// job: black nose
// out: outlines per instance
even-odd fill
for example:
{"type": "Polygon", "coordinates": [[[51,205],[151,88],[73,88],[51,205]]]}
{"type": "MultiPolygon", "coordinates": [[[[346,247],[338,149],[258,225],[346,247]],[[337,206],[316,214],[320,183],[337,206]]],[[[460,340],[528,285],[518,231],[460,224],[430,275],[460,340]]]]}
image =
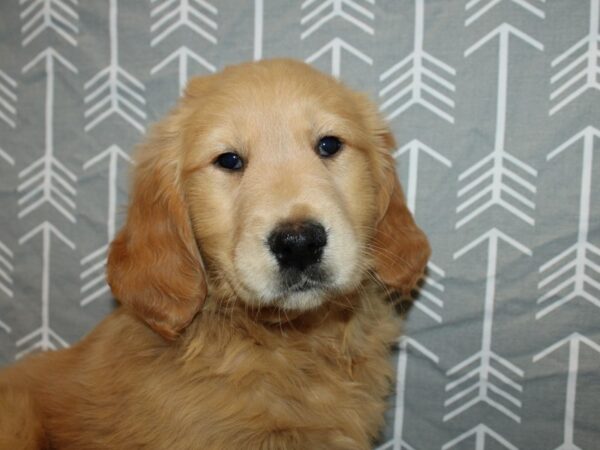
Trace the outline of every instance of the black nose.
{"type": "Polygon", "coordinates": [[[303,270],[307,267],[320,261],[323,253],[323,249],[327,243],[327,235],[323,226],[318,223],[311,221],[304,221],[302,222],[289,222],[278,225],[269,236],[268,240],[268,244],[271,251],[275,256],[281,268],[303,270]]]}

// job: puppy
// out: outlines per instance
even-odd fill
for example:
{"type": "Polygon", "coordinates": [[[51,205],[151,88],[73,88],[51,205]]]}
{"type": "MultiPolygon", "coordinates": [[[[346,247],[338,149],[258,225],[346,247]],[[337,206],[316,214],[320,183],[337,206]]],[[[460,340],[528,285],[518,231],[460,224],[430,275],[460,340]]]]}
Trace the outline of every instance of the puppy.
{"type": "Polygon", "coordinates": [[[410,293],[422,276],[429,254],[428,242],[407,209],[390,152],[396,144],[372,102],[304,64],[285,59],[232,66],[215,75],[193,79],[176,108],[151,131],[138,151],[127,221],[111,246],[107,267],[109,285],[122,306],[100,323],[86,338],[72,348],[31,357],[0,373],[0,449],[172,449],[368,449],[380,430],[392,373],[388,351],[400,334],[400,319],[387,299],[390,292],[410,293]]]}

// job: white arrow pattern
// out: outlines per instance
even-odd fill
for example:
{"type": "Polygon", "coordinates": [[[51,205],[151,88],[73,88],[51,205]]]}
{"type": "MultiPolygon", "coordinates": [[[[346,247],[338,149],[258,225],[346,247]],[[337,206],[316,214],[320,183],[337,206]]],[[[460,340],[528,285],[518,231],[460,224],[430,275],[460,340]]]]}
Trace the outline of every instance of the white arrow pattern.
{"type": "MultiPolygon", "coordinates": [[[[10,248],[0,241],[0,291],[9,298],[13,298],[13,279],[12,274],[14,270],[13,261],[14,255],[10,248]]],[[[11,328],[4,322],[0,319],[0,329],[4,330],[7,334],[11,332],[11,328]]]]}
{"type": "Polygon", "coordinates": [[[118,49],[118,19],[117,0],[109,0],[109,25],[110,47],[110,61],[108,66],[103,69],[89,80],[84,86],[86,93],[84,100],[87,108],[84,114],[87,122],[85,128],[86,132],[91,130],[110,116],[115,114],[119,116],[140,132],[144,131],[143,121],[147,118],[144,109],[146,102],[144,97],[145,85],[120,66],[118,49]]]}
{"type": "Polygon", "coordinates": [[[409,159],[408,170],[408,178],[405,184],[407,203],[409,209],[414,215],[416,212],[416,200],[420,159],[421,154],[427,155],[434,160],[449,168],[452,168],[452,162],[435,150],[417,139],[413,139],[408,143],[397,150],[393,154],[394,158],[398,159],[402,155],[407,154],[409,159]]]}
{"type": "Polygon", "coordinates": [[[457,212],[464,215],[456,224],[457,229],[468,223],[496,204],[532,226],[535,222],[532,214],[536,204],[529,198],[536,194],[536,188],[532,181],[537,175],[537,171],[505,150],[507,113],[509,43],[510,35],[518,38],[539,50],[543,50],[542,44],[512,26],[505,23],[486,35],[467,50],[465,56],[469,56],[496,37],[499,39],[498,84],[496,108],[496,122],[494,146],[492,153],[477,162],[460,174],[459,181],[468,183],[459,190],[458,197],[468,196],[457,208],[457,212]],[[509,180],[519,188],[513,188],[507,181],[509,180]]]}
{"type": "Polygon", "coordinates": [[[264,0],[255,0],[254,7],[254,49],[253,58],[255,62],[262,59],[263,55],[264,13],[264,0]]]}
{"type": "Polygon", "coordinates": [[[337,18],[341,19],[351,24],[366,33],[372,35],[374,34],[374,27],[369,23],[374,21],[375,15],[371,9],[375,2],[374,0],[306,0],[302,3],[301,8],[305,13],[301,19],[301,25],[307,28],[301,33],[301,39],[304,40],[328,23],[337,18]]]}
{"type": "MultiPolygon", "coordinates": [[[[178,29],[187,27],[207,40],[211,44],[217,44],[216,32],[219,26],[215,20],[219,10],[209,2],[202,0],[151,0],[157,3],[152,9],[151,16],[153,22],[151,33],[158,33],[150,43],[153,47],[165,40],[178,29]],[[177,6],[173,7],[177,1],[177,6]]],[[[190,75],[189,70],[190,62],[194,62],[211,73],[216,71],[216,67],[210,62],[195,51],[183,45],[168,55],[151,69],[151,75],[154,75],[173,62],[177,63],[179,93],[182,94],[190,75]]],[[[261,38],[259,51],[256,47],[259,43],[255,42],[255,53],[262,50],[262,18],[257,16],[255,20],[255,27],[261,27],[255,34],[255,39],[261,38]]],[[[262,14],[262,0],[256,0],[256,14],[262,14]]]]}
{"type": "Polygon", "coordinates": [[[449,441],[442,446],[442,450],[446,450],[457,447],[457,445],[462,444],[459,448],[464,449],[464,442],[469,439],[474,438],[475,443],[474,448],[476,450],[484,450],[486,443],[488,437],[495,441],[508,450],[519,450],[511,443],[489,427],[483,424],[480,424],[461,434],[455,438],[449,441]]]}
{"type": "Polygon", "coordinates": [[[420,105],[450,123],[454,123],[454,118],[448,109],[453,110],[456,103],[448,96],[456,91],[455,86],[451,79],[455,78],[456,72],[454,68],[428,53],[424,48],[425,10],[425,0],[415,0],[415,18],[414,47],[411,53],[382,74],[379,81],[388,83],[380,90],[379,96],[383,98],[387,97],[380,107],[383,112],[394,107],[386,116],[386,120],[392,120],[413,106],[420,105]]]}
{"type": "Polygon", "coordinates": [[[556,450],[583,450],[574,443],[575,425],[575,407],[577,387],[577,377],[579,368],[580,356],[580,349],[582,344],[586,345],[597,353],[600,353],[600,346],[588,338],[578,333],[574,333],[566,338],[550,346],[533,357],[533,362],[537,362],[555,351],[564,345],[568,344],[568,349],[569,359],[567,375],[567,386],[565,404],[565,413],[563,427],[563,443],[554,449],[556,450]]]}
{"type": "MultiPolygon", "coordinates": [[[[370,35],[374,35],[374,29],[365,21],[373,21],[376,15],[369,9],[375,5],[374,0],[305,0],[300,7],[303,13],[300,23],[304,30],[301,35],[301,41],[310,36],[335,19],[340,19],[355,26],[370,35]]],[[[343,51],[371,66],[373,62],[372,58],[337,35],[304,60],[308,63],[312,63],[320,59],[323,55],[330,54],[331,66],[331,74],[338,79],[341,75],[341,64],[343,51]]]]}
{"type": "Polygon", "coordinates": [[[116,225],[117,193],[117,183],[118,165],[119,159],[131,164],[132,160],[121,148],[115,145],[112,145],[104,151],[87,161],[83,167],[85,171],[107,159],[108,161],[108,200],[107,223],[107,242],[99,248],[95,250],[81,260],[81,264],[84,268],[80,276],[80,278],[84,284],[81,288],[81,294],[84,296],[80,302],[81,306],[85,306],[103,295],[109,292],[109,288],[105,281],[105,269],[109,244],[113,239],[115,235],[116,225]]]}
{"type": "Polygon", "coordinates": [[[521,401],[517,397],[523,390],[522,384],[513,380],[514,377],[523,378],[524,372],[511,362],[495,353],[492,349],[492,331],[498,267],[498,250],[500,242],[504,242],[527,255],[531,255],[531,251],[515,240],[499,230],[494,228],[473,241],[455,253],[454,259],[460,258],[481,244],[487,242],[487,265],[482,338],[480,351],[457,364],[447,372],[447,376],[460,376],[446,385],[447,393],[455,392],[450,398],[445,401],[444,406],[455,408],[444,416],[444,421],[448,421],[477,404],[483,402],[519,423],[521,419],[519,414],[513,411],[522,407],[521,401]],[[468,384],[473,378],[477,379],[476,383],[468,384]],[[463,400],[468,400],[457,406],[453,406],[463,400]],[[500,388],[498,381],[502,383],[500,388]],[[455,391],[460,387],[461,391],[455,391]],[[474,397],[470,394],[476,393],[474,397]]]}
{"type": "Polygon", "coordinates": [[[19,218],[25,217],[47,202],[72,222],[76,221],[74,212],[76,205],[74,199],[76,194],[75,183],[77,179],[74,173],[54,156],[54,119],[55,79],[56,61],[72,72],[77,73],[77,69],[68,61],[52,48],[50,47],[38,55],[22,69],[24,74],[40,62],[44,61],[44,67],[46,78],[45,128],[45,147],[43,156],[18,173],[18,178],[22,180],[16,190],[23,195],[17,200],[20,207],[19,218]]]}
{"type": "Polygon", "coordinates": [[[600,0],[590,0],[590,22],[588,35],[579,41],[552,61],[552,68],[559,70],[551,78],[552,85],[562,82],[552,92],[550,96],[551,102],[561,98],[549,111],[549,116],[554,114],[589,90],[595,90],[600,91],[600,0]]]}
{"type": "Polygon", "coordinates": [[[398,363],[396,377],[396,403],[393,439],[386,443],[376,448],[375,450],[415,450],[404,440],[404,420],[406,409],[406,402],[405,397],[407,385],[407,375],[408,356],[412,353],[409,349],[414,349],[423,356],[437,365],[439,362],[439,357],[420,343],[415,339],[407,337],[403,337],[400,339],[398,363]]]}
{"type": "MultiPolygon", "coordinates": [[[[420,157],[420,153],[428,156],[439,163],[449,168],[453,167],[451,161],[433,149],[417,139],[414,139],[394,152],[393,157],[398,159],[403,155],[408,155],[408,176],[405,184],[406,190],[407,206],[412,213],[416,215],[416,203],[420,157]]],[[[445,276],[444,270],[431,261],[428,264],[428,273],[424,285],[420,290],[421,297],[418,301],[414,303],[415,307],[420,310],[438,323],[442,323],[442,316],[437,310],[443,309],[443,301],[440,297],[444,291],[444,287],[441,281],[445,276]]]]}
{"type": "Polygon", "coordinates": [[[326,44],[306,59],[306,63],[312,63],[319,59],[322,56],[328,53],[331,53],[331,73],[334,77],[339,78],[341,74],[341,63],[342,49],[353,55],[367,64],[372,65],[374,60],[340,38],[335,38],[326,44]]]}
{"type": "Polygon", "coordinates": [[[41,291],[41,326],[32,332],[23,337],[16,342],[16,346],[21,347],[34,341],[24,349],[17,353],[16,359],[19,359],[28,354],[34,351],[39,350],[43,351],[56,349],[60,347],[68,347],[68,343],[53,330],[50,326],[50,275],[51,245],[52,237],[56,238],[73,250],[75,249],[75,244],[64,236],[56,227],[49,222],[45,221],[23,236],[19,240],[19,244],[23,245],[38,234],[42,235],[42,268],[41,291]]]}
{"type": "Polygon", "coordinates": [[[0,119],[14,129],[17,123],[15,122],[17,113],[16,107],[17,97],[16,90],[17,86],[17,82],[2,70],[0,70],[0,119]]]}
{"type": "Polygon", "coordinates": [[[181,46],[169,55],[158,64],[151,69],[151,74],[154,75],[172,62],[176,62],[178,69],[178,80],[179,92],[182,93],[187,83],[189,76],[189,62],[193,61],[207,70],[212,73],[216,71],[216,67],[200,56],[185,46],[181,46]]]}
{"type": "Polygon", "coordinates": [[[593,258],[600,259],[600,249],[589,241],[592,184],[593,154],[596,149],[594,145],[595,141],[600,139],[600,131],[592,127],[587,127],[547,155],[547,159],[551,160],[578,142],[583,141],[583,156],[580,197],[578,233],[576,243],[540,267],[539,272],[545,276],[538,285],[538,289],[548,289],[544,295],[538,299],[538,304],[551,303],[536,313],[536,319],[541,319],[561,306],[578,298],[584,299],[600,309],[600,299],[593,292],[600,292],[600,266],[593,258]],[[566,274],[570,275],[564,280],[566,274]]]}
{"type": "MultiPolygon", "coordinates": [[[[506,1],[504,0],[471,0],[466,3],[465,10],[468,11],[472,10],[465,22],[465,26],[468,26],[472,24],[482,17],[496,6],[506,1]]],[[[510,0],[510,2],[520,7],[530,13],[542,19],[546,17],[544,11],[535,5],[535,1],[527,0],[510,0]]],[[[546,0],[540,0],[543,2],[546,0]]]]}
{"type": "Polygon", "coordinates": [[[15,164],[14,158],[9,154],[2,149],[0,147],[0,158],[4,160],[5,162],[11,166],[14,166],[15,164]]]}
{"type": "Polygon", "coordinates": [[[152,47],[157,45],[181,27],[185,27],[189,29],[206,40],[213,44],[217,43],[216,32],[219,26],[215,20],[219,10],[211,3],[205,0],[150,0],[153,5],[151,12],[151,17],[153,21],[151,28],[151,32],[154,36],[151,42],[152,47]]]}
{"type": "Polygon", "coordinates": [[[79,18],[75,7],[79,1],[75,0],[19,0],[20,5],[23,7],[20,17],[24,22],[21,29],[23,36],[22,46],[26,46],[47,29],[52,30],[73,46],[78,45],[75,36],[79,32],[77,24],[79,18]]]}

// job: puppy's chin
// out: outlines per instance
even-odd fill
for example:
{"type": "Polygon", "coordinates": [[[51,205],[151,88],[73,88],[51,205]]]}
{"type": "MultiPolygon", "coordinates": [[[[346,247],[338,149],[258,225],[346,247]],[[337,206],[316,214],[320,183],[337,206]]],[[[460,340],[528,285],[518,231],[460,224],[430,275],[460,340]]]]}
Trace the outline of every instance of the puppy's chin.
{"type": "Polygon", "coordinates": [[[282,310],[302,312],[311,310],[317,308],[327,301],[327,299],[331,294],[331,290],[323,286],[296,286],[285,289],[266,289],[255,292],[251,289],[246,288],[238,285],[238,290],[237,295],[243,302],[254,308],[271,307],[275,307],[282,310]]]}
{"type": "Polygon", "coordinates": [[[323,289],[315,288],[309,288],[309,289],[298,291],[292,291],[282,296],[277,303],[283,310],[298,311],[305,311],[318,308],[320,306],[325,302],[327,297],[326,293],[323,289]]]}

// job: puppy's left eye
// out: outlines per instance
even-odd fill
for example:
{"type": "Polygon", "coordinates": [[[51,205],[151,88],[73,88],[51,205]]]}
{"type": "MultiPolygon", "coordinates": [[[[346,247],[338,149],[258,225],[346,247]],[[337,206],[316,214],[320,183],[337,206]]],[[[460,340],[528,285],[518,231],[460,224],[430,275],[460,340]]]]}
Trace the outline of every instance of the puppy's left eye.
{"type": "Polygon", "coordinates": [[[242,157],[236,153],[232,152],[227,152],[222,154],[221,154],[216,158],[215,163],[218,166],[225,169],[233,171],[238,171],[243,168],[244,164],[242,157]]]}
{"type": "Polygon", "coordinates": [[[322,157],[326,158],[334,155],[339,152],[343,145],[340,139],[334,136],[325,136],[318,141],[316,149],[318,154],[322,157]]]}

